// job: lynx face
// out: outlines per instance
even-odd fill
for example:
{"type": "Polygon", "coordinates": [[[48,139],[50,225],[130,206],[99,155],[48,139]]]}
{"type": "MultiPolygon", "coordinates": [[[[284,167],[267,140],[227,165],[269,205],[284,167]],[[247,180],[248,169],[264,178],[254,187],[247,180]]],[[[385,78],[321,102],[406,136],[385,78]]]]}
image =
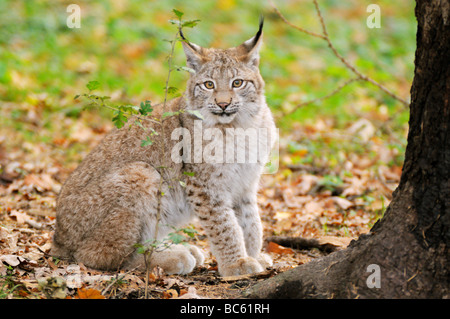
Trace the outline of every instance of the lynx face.
{"type": "Polygon", "coordinates": [[[187,58],[187,65],[196,71],[192,74],[187,86],[187,98],[189,106],[200,111],[205,120],[205,125],[227,124],[236,121],[243,123],[249,120],[259,112],[260,106],[264,101],[264,83],[258,69],[259,59],[259,50],[262,40],[261,24],[260,29],[254,37],[237,47],[228,49],[206,49],[192,43],[182,42],[187,58]]]}

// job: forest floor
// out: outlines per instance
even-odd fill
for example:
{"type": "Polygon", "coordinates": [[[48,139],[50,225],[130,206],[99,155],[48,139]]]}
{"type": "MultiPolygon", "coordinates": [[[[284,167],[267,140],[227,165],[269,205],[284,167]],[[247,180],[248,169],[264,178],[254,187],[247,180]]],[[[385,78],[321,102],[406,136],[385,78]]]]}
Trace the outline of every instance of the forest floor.
{"type": "Polygon", "coordinates": [[[48,133],[39,120],[41,106],[37,102],[34,107],[21,115],[20,121],[30,130],[34,130],[44,137],[40,142],[30,142],[17,131],[0,127],[0,259],[0,298],[86,298],[129,299],[144,298],[147,287],[149,298],[242,298],[242,292],[257,281],[270,277],[338,249],[345,248],[351,240],[368,231],[382,215],[400,178],[401,171],[399,150],[386,141],[389,136],[379,134],[379,128],[373,123],[383,123],[383,119],[374,117],[373,121],[362,120],[338,129],[332,120],[318,120],[309,124],[294,126],[293,130],[283,133],[279,145],[279,168],[276,173],[263,175],[258,200],[262,221],[264,226],[265,250],[274,260],[273,266],[259,275],[223,278],[218,275],[216,261],[209,252],[207,241],[200,226],[193,224],[198,232],[192,243],[204,250],[207,256],[206,263],[187,276],[169,276],[157,268],[149,276],[147,285],[145,273],[134,271],[103,272],[53,258],[49,253],[55,222],[55,201],[62,184],[77,165],[113,125],[95,112],[83,113],[75,118],[57,114],[52,120],[52,131],[48,133]],[[281,237],[316,239],[307,245],[290,245],[279,241],[281,237]]]}

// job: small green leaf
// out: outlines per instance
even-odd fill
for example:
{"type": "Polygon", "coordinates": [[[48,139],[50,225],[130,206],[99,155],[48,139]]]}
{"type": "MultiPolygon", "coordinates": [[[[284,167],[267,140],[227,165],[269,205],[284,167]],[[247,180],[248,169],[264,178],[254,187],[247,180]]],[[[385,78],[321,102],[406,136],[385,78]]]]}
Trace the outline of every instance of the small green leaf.
{"type": "Polygon", "coordinates": [[[133,113],[133,109],[134,110],[132,105],[121,105],[116,108],[120,109],[118,110],[126,113],[133,113]]]}
{"type": "Polygon", "coordinates": [[[149,146],[153,144],[153,142],[149,137],[148,135],[146,138],[146,140],[142,140],[141,143],[141,147],[149,146]]]}
{"type": "Polygon", "coordinates": [[[175,244],[179,244],[185,241],[186,238],[182,235],[175,232],[173,232],[168,234],[168,240],[174,243],[175,244]]]}
{"type": "Polygon", "coordinates": [[[78,99],[80,96],[78,93],[76,96],[75,94],[74,100],[78,99]]]}
{"type": "Polygon", "coordinates": [[[191,238],[194,238],[197,233],[197,231],[195,229],[191,228],[184,228],[180,230],[191,238]]]}
{"type": "Polygon", "coordinates": [[[175,94],[178,90],[178,88],[174,87],[168,87],[167,90],[168,94],[175,94]]]}
{"type": "Polygon", "coordinates": [[[86,86],[88,89],[88,90],[92,91],[98,89],[100,86],[100,82],[96,81],[89,81],[86,86]]]}
{"type": "Polygon", "coordinates": [[[192,172],[184,171],[183,174],[188,176],[192,176],[190,177],[195,176],[195,172],[192,172]]]}
{"type": "Polygon", "coordinates": [[[124,125],[128,120],[128,118],[124,115],[122,111],[118,110],[120,111],[114,111],[115,115],[112,119],[112,121],[117,128],[119,129],[123,127],[124,125]]]}
{"type": "Polygon", "coordinates": [[[198,110],[187,110],[187,112],[193,115],[202,120],[204,120],[204,118],[198,110]]]}
{"type": "Polygon", "coordinates": [[[139,254],[145,254],[147,251],[147,247],[140,243],[133,244],[134,248],[136,248],[136,252],[139,254]]]}
{"type": "Polygon", "coordinates": [[[152,112],[153,110],[152,105],[151,107],[151,102],[146,100],[145,103],[143,102],[140,103],[139,113],[144,116],[145,116],[152,112]]]}
{"type": "Polygon", "coordinates": [[[176,9],[173,9],[174,14],[180,19],[181,19],[184,14],[184,13],[176,9]]]}
{"type": "Polygon", "coordinates": [[[100,96],[102,97],[98,97],[104,102],[106,100],[111,99],[111,97],[109,96],[100,96]]]}
{"type": "Polygon", "coordinates": [[[138,247],[136,250],[137,253],[140,254],[145,254],[147,251],[148,250],[144,247],[138,247]]]}
{"type": "MultiPolygon", "coordinates": [[[[171,20],[173,19],[167,21],[170,22],[172,24],[179,26],[181,26],[181,24],[179,20],[171,20]]],[[[167,41],[170,42],[172,41],[167,41]]]]}
{"type": "Polygon", "coordinates": [[[200,20],[191,20],[187,21],[184,21],[181,26],[182,27],[187,27],[192,28],[196,26],[200,20]]]}
{"type": "Polygon", "coordinates": [[[177,112],[166,112],[162,114],[162,118],[168,117],[171,116],[177,115],[181,112],[175,111],[177,112]]]}

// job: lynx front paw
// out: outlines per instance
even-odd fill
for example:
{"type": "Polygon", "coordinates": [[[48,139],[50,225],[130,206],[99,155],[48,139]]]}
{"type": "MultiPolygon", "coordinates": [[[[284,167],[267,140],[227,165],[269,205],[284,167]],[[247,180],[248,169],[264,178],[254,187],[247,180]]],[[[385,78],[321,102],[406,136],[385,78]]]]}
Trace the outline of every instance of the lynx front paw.
{"type": "Polygon", "coordinates": [[[204,263],[205,257],[204,253],[197,247],[192,245],[188,245],[187,248],[191,254],[195,258],[196,262],[196,263],[195,267],[200,266],[204,263]]]}
{"type": "Polygon", "coordinates": [[[194,246],[189,246],[177,245],[172,247],[167,250],[156,253],[153,257],[151,262],[151,266],[158,266],[162,268],[167,274],[180,274],[182,275],[190,273],[197,266],[201,265],[204,260],[204,256],[201,250],[194,246]]]}
{"type": "Polygon", "coordinates": [[[235,276],[254,273],[262,272],[264,269],[257,260],[251,257],[245,257],[237,259],[237,261],[231,264],[225,265],[221,267],[219,265],[219,273],[223,276],[235,276]]]}
{"type": "Polygon", "coordinates": [[[267,254],[263,253],[259,253],[261,254],[257,257],[257,260],[261,265],[264,269],[268,267],[271,267],[273,264],[272,258],[267,254]]]}

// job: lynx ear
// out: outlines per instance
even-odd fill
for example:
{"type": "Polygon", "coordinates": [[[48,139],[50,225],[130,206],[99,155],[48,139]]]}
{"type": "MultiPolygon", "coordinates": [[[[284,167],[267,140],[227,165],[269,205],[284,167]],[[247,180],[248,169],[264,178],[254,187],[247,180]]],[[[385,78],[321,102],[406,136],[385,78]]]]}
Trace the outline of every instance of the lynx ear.
{"type": "Polygon", "coordinates": [[[246,41],[237,48],[243,55],[242,60],[246,62],[249,65],[253,67],[258,67],[259,63],[259,52],[262,42],[262,32],[264,21],[264,19],[261,15],[259,23],[259,29],[255,36],[250,39],[246,41]]]}
{"type": "Polygon", "coordinates": [[[184,36],[181,30],[180,31],[180,35],[182,39],[182,44],[187,60],[187,66],[192,69],[196,71],[198,71],[201,67],[204,61],[203,62],[202,53],[202,47],[199,46],[193,43],[190,43],[184,36]]]}

